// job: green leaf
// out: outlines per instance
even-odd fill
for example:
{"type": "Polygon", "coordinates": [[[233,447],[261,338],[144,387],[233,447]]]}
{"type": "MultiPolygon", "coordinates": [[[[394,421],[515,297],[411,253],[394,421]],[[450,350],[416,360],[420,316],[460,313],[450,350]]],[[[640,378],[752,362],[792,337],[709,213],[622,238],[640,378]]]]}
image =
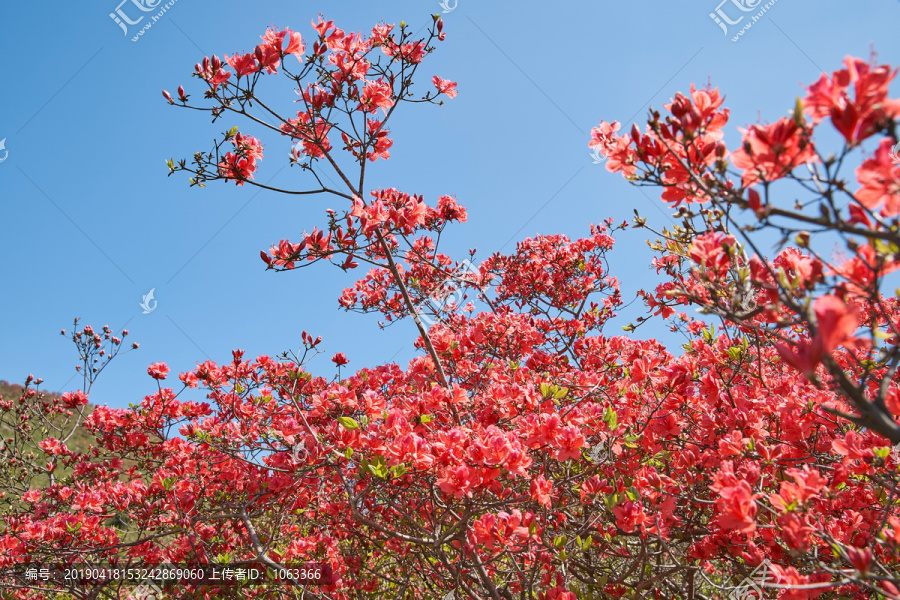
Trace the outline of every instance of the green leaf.
{"type": "Polygon", "coordinates": [[[561,535],[554,538],[553,546],[558,548],[564,546],[566,543],[567,539],[565,535],[561,535]]]}
{"type": "Polygon", "coordinates": [[[610,510],[618,504],[618,497],[617,493],[613,493],[606,496],[605,499],[605,503],[608,509],[610,510]]]}
{"type": "Polygon", "coordinates": [[[888,242],[879,238],[874,240],[874,245],[876,250],[881,253],[886,254],[896,254],[898,250],[896,244],[888,242]]]}
{"type": "Polygon", "coordinates": [[[337,421],[345,428],[349,430],[354,430],[359,428],[359,423],[354,419],[350,417],[342,416],[337,418],[337,421]]]}
{"type": "Polygon", "coordinates": [[[568,388],[562,387],[564,388],[557,389],[559,390],[554,393],[554,398],[559,399],[560,399],[566,396],[568,392],[568,388]]]}
{"type": "Polygon", "coordinates": [[[353,453],[354,452],[352,447],[347,447],[344,454],[345,456],[348,460],[352,457],[353,453]]]}
{"type": "Polygon", "coordinates": [[[550,395],[550,386],[546,383],[541,383],[540,386],[540,391],[542,395],[542,396],[547,397],[550,395]]]}
{"type": "Polygon", "coordinates": [[[608,425],[610,430],[615,430],[617,426],[617,413],[611,407],[607,407],[607,409],[604,415],[604,420],[608,425]]]}
{"type": "Polygon", "coordinates": [[[365,463],[365,467],[368,472],[377,477],[382,479],[386,478],[388,472],[388,468],[382,456],[375,456],[371,462],[365,463]]]}
{"type": "Polygon", "coordinates": [[[421,415],[420,417],[420,421],[422,424],[426,424],[430,422],[434,421],[435,417],[431,415],[421,415]]]}

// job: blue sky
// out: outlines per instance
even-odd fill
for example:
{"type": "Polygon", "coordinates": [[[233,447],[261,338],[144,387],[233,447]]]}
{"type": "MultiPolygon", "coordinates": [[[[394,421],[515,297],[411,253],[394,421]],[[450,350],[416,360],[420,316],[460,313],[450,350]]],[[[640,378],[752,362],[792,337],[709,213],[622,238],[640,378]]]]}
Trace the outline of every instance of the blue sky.
{"type": "MultiPolygon", "coordinates": [[[[205,360],[230,361],[232,348],[243,348],[248,358],[298,347],[302,329],[324,336],[323,355],[309,368],[317,374],[333,376],[332,353],[345,351],[353,368],[411,359],[415,332],[411,321],[380,331],[377,316],[342,313],[336,299],[356,277],[327,265],[292,273],[265,272],[258,250],[324,222],[324,209],[339,206],[337,197],[290,197],[222,183],[189,189],[184,173],[168,178],[164,160],[208,150],[216,133],[242,122],[227,119],[213,126],[205,116],[169,107],[159,92],[183,84],[200,97],[199,82],[189,74],[202,56],[252,50],[267,26],[292,27],[311,40],[310,19],[321,11],[345,30],[367,30],[378,21],[426,26],[431,14],[445,10],[437,0],[362,2],[217,1],[179,0],[134,43],[131,38],[148,19],[124,32],[109,16],[120,0],[85,3],[7,3],[0,24],[0,51],[8,64],[0,130],[8,155],[0,150],[0,277],[5,284],[0,317],[0,378],[21,383],[29,372],[44,378],[46,389],[77,389],[75,348],[58,333],[78,315],[84,324],[129,329],[141,348],[116,359],[93,389],[92,402],[124,407],[156,389],[145,367],[163,360],[177,373],[205,360]],[[155,287],[156,310],[142,315],[141,297],[155,287]]],[[[634,207],[659,227],[668,221],[652,190],[639,190],[593,162],[586,144],[598,119],[623,121],[623,129],[693,83],[718,85],[732,111],[725,141],[735,147],[739,127],[784,116],[805,85],[838,68],[845,54],[868,57],[871,44],[882,62],[900,65],[900,4],[897,0],[777,2],[735,43],[730,38],[749,18],[724,33],[708,15],[718,7],[734,21],[741,13],[731,1],[637,2],[481,2],[458,0],[444,16],[448,37],[424,66],[423,88],[434,73],[459,82],[459,96],[442,107],[409,104],[392,120],[392,160],[371,165],[369,184],[424,194],[428,201],[449,193],[469,210],[469,222],[449,230],[443,249],[461,260],[472,247],[482,259],[538,232],[585,236],[590,222],[631,219],[634,207]]],[[[657,283],[642,231],[620,234],[610,262],[628,300],[657,283]]],[[[311,184],[297,169],[285,169],[290,146],[285,138],[269,137],[257,179],[297,190],[311,184]]],[[[636,302],[607,331],[613,335],[644,311],[636,302]]],[[[677,344],[661,326],[637,331],[677,344]]],[[[133,21],[140,13],[129,0],[120,7],[133,21]]]]}

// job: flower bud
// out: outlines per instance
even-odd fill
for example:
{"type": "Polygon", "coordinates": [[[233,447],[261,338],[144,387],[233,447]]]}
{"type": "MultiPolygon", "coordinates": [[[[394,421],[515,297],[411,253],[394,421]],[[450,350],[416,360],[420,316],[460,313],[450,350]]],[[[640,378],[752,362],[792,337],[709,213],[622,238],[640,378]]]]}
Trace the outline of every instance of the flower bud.
{"type": "Polygon", "coordinates": [[[631,134],[632,139],[636,144],[640,144],[641,136],[640,131],[636,123],[632,125],[631,134]]]}

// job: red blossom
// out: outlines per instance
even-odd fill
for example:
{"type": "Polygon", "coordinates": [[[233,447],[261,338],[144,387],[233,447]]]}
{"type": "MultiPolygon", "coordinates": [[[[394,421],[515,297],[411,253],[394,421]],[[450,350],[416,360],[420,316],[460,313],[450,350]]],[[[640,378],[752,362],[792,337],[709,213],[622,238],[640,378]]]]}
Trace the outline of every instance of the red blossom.
{"type": "Polygon", "coordinates": [[[381,79],[375,80],[367,81],[360,96],[360,109],[366,112],[375,113],[379,107],[387,114],[388,110],[394,105],[393,92],[391,85],[381,79]]]}
{"type": "Polygon", "coordinates": [[[434,76],[432,81],[437,89],[439,94],[443,94],[450,98],[455,98],[458,94],[456,89],[457,83],[452,81],[443,79],[437,76],[434,76]]]}
{"type": "Polygon", "coordinates": [[[811,341],[799,340],[793,346],[781,343],[775,346],[783,360],[811,379],[816,367],[823,359],[840,345],[851,339],[858,326],[858,312],[855,307],[847,305],[837,297],[829,295],[818,298],[814,304],[817,332],[811,341]]]}
{"type": "Polygon", "coordinates": [[[819,80],[808,88],[808,95],[803,101],[804,108],[817,124],[823,117],[830,116],[833,124],[843,135],[848,142],[854,145],[873,135],[886,120],[900,116],[900,100],[887,98],[889,85],[897,73],[896,69],[892,71],[888,65],[875,66],[855,57],[847,56],[844,61],[846,68],[834,71],[830,77],[823,73],[819,80]],[[850,93],[851,85],[853,89],[852,97],[850,93]]]}
{"type": "Polygon", "coordinates": [[[744,135],[742,147],[734,152],[731,157],[734,165],[743,171],[742,182],[745,187],[761,181],[772,181],[785,177],[797,166],[818,160],[811,141],[802,134],[802,129],[794,119],[785,117],[770,125],[753,125],[747,130],[743,131],[744,135]]]}
{"type": "Polygon", "coordinates": [[[161,362],[151,364],[148,368],[148,374],[153,378],[159,380],[164,380],[169,372],[169,367],[165,363],[161,362]]]}
{"type": "MultiPolygon", "coordinates": [[[[867,209],[874,210],[881,207],[880,216],[888,218],[900,214],[900,163],[896,159],[893,151],[894,143],[892,139],[888,138],[882,140],[875,152],[874,156],[864,161],[856,170],[856,178],[862,186],[855,194],[855,199],[867,209]]],[[[863,213],[855,219],[869,226],[868,219],[863,213]]],[[[851,213],[855,207],[851,204],[851,213]]]]}

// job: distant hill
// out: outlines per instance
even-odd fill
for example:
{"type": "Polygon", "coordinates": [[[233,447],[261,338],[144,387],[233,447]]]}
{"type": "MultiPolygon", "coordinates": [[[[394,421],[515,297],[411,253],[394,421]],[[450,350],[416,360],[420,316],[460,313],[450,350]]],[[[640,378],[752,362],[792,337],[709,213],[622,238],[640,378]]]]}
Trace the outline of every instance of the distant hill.
{"type": "MultiPolygon", "coordinates": [[[[73,452],[80,453],[86,452],[95,441],[95,437],[80,423],[66,443],[67,448],[73,452]]],[[[18,403],[24,391],[24,386],[0,379],[0,401],[18,403]]],[[[6,440],[13,435],[14,427],[15,412],[0,409],[0,437],[6,440]]],[[[37,453],[43,454],[36,444],[46,437],[53,437],[60,439],[63,435],[52,430],[45,435],[37,425],[31,433],[32,441],[37,453]]],[[[0,487],[9,483],[9,477],[14,477],[18,471],[9,467],[4,457],[0,456],[4,459],[0,465],[0,487]]],[[[38,406],[40,402],[61,397],[59,392],[41,391],[36,395],[26,401],[38,406]]],[[[41,487],[49,483],[49,478],[45,475],[33,478],[30,482],[30,487],[35,488],[41,487]]],[[[68,470],[60,466],[54,474],[58,477],[67,474],[68,470]]],[[[63,424],[63,418],[57,417],[50,422],[58,426],[63,424]]],[[[90,404],[85,407],[85,415],[90,414],[95,408],[90,404]]]]}
{"type": "MultiPolygon", "coordinates": [[[[66,444],[73,452],[85,452],[94,440],[94,435],[81,426],[79,427],[66,444]]],[[[13,400],[17,402],[21,396],[24,389],[22,385],[11,383],[4,380],[0,380],[0,397],[4,400],[13,400]]],[[[33,401],[43,395],[45,399],[58,398],[62,395],[60,392],[50,392],[41,390],[33,401]]],[[[4,436],[8,435],[9,428],[4,418],[0,422],[0,431],[4,436]]],[[[88,404],[85,408],[85,416],[89,415],[94,409],[94,405],[88,404]]]]}

